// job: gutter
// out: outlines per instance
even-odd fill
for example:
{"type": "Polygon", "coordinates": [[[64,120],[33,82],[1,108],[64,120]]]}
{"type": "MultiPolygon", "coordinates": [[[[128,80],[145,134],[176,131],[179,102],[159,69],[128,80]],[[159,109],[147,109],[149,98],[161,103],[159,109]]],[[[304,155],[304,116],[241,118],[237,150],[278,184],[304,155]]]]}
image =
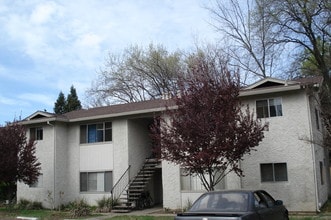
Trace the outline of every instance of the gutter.
{"type": "Polygon", "coordinates": [[[53,129],[53,134],[54,138],[53,143],[54,147],[53,148],[53,202],[52,206],[53,210],[55,209],[56,199],[55,191],[56,189],[56,132],[55,125],[50,123],[50,121],[47,121],[47,125],[51,126],[53,129]]]}
{"type": "Polygon", "coordinates": [[[319,205],[319,204],[318,185],[316,167],[316,163],[315,150],[313,142],[313,134],[311,118],[310,102],[309,97],[310,96],[306,95],[307,104],[308,114],[309,132],[311,140],[310,142],[312,153],[313,168],[314,176],[314,180],[315,196],[315,200],[316,210],[319,214],[321,211],[319,205]]]}
{"type": "Polygon", "coordinates": [[[53,117],[47,117],[43,118],[30,120],[25,120],[18,122],[23,125],[28,125],[42,123],[48,123],[46,124],[51,125],[50,122],[60,121],[61,122],[68,122],[68,120],[63,118],[53,117]]]}
{"type": "Polygon", "coordinates": [[[151,113],[156,112],[161,112],[165,110],[167,108],[163,107],[159,107],[159,108],[148,109],[140,110],[125,112],[116,113],[106,114],[96,115],[84,117],[69,119],[68,122],[77,122],[81,121],[92,120],[108,118],[114,118],[124,116],[136,115],[143,114],[151,113]]]}

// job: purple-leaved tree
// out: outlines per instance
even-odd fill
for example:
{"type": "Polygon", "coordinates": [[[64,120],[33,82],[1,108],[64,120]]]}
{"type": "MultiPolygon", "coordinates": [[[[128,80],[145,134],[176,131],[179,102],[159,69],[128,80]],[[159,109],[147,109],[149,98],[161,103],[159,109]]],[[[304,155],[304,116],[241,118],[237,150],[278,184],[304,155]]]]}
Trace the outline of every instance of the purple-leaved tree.
{"type": "Polygon", "coordinates": [[[17,123],[9,123],[5,126],[0,128],[0,191],[1,196],[11,200],[16,191],[16,185],[17,181],[21,181],[27,184],[31,184],[38,180],[38,176],[40,175],[40,164],[37,159],[35,155],[35,144],[34,140],[27,140],[26,134],[26,130],[24,126],[17,123]]]}
{"type": "Polygon", "coordinates": [[[234,172],[239,175],[243,175],[239,162],[245,154],[249,153],[253,148],[257,146],[264,136],[263,132],[267,125],[262,123],[255,118],[247,106],[243,106],[239,99],[240,83],[238,74],[229,72],[225,63],[217,56],[211,56],[203,54],[199,54],[191,59],[187,75],[191,76],[185,79],[179,80],[179,87],[178,95],[172,99],[163,115],[157,119],[152,127],[152,137],[155,143],[155,152],[163,159],[172,162],[184,168],[187,174],[194,174],[198,176],[207,191],[213,191],[216,185],[230,172],[234,172]]]}

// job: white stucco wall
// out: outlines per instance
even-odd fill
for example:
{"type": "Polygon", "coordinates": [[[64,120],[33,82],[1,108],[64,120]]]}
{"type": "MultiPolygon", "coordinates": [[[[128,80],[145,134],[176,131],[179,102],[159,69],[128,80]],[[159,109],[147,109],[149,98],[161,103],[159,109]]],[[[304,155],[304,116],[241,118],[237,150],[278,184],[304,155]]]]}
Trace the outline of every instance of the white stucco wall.
{"type": "Polygon", "coordinates": [[[119,120],[115,120],[112,122],[113,132],[113,146],[114,150],[113,154],[114,156],[113,160],[114,164],[113,163],[114,170],[113,175],[114,183],[114,185],[117,181],[122,175],[128,167],[129,165],[128,144],[128,124],[127,119],[117,119],[119,120]]]}
{"type": "Polygon", "coordinates": [[[329,163],[328,150],[324,148],[323,143],[323,127],[320,113],[320,109],[317,101],[317,97],[311,95],[309,98],[310,105],[311,131],[312,139],[310,144],[314,150],[312,153],[315,160],[315,171],[316,175],[315,179],[316,185],[317,204],[316,205],[318,209],[323,206],[324,203],[327,202],[329,193],[330,182],[329,163]],[[321,170],[320,163],[322,163],[322,168],[321,170]],[[315,114],[317,109],[318,115],[315,114]],[[323,178],[323,183],[322,181],[323,178]]]}
{"type": "MultiPolygon", "coordinates": [[[[310,108],[315,108],[315,103],[310,104],[309,100],[306,95],[305,91],[301,91],[246,97],[242,100],[244,105],[249,105],[251,111],[255,111],[255,102],[259,99],[278,97],[282,98],[282,104],[283,116],[264,119],[261,120],[269,123],[269,130],[265,132],[265,137],[256,150],[245,156],[241,164],[245,176],[240,178],[234,173],[228,175],[225,180],[226,189],[262,189],[266,190],[277,199],[282,199],[290,211],[310,211],[315,212],[318,203],[322,204],[327,200],[328,190],[326,182],[322,186],[319,170],[319,161],[325,159],[325,153],[321,147],[303,140],[305,138],[311,138],[311,131],[316,132],[312,126],[312,120],[310,112],[310,108]],[[288,181],[278,182],[261,182],[260,163],[287,163],[288,181]]],[[[164,207],[172,209],[184,208],[188,200],[193,200],[199,196],[202,192],[184,192],[180,190],[180,181],[179,168],[166,162],[162,162],[163,173],[164,207]]]]}
{"type": "Polygon", "coordinates": [[[282,104],[283,116],[277,117],[272,117],[265,120],[269,123],[269,130],[265,132],[265,137],[261,143],[256,149],[258,151],[252,151],[250,155],[245,156],[242,165],[245,176],[242,180],[242,188],[256,188],[266,190],[277,199],[282,199],[290,211],[315,211],[315,187],[313,163],[312,146],[301,139],[310,135],[310,121],[308,108],[308,104],[305,93],[299,93],[275,94],[271,96],[252,97],[244,103],[249,104],[250,108],[255,111],[255,100],[262,98],[282,97],[282,104]],[[287,163],[288,181],[280,182],[261,182],[260,163],[287,163]]]}
{"type": "Polygon", "coordinates": [[[67,181],[67,161],[68,147],[67,124],[58,122],[57,123],[53,123],[53,129],[55,129],[55,134],[56,138],[55,143],[55,165],[54,163],[55,169],[55,175],[54,177],[55,181],[55,185],[53,191],[52,195],[53,193],[54,206],[57,207],[63,203],[64,197],[64,193],[66,189],[67,181]]]}
{"type": "MultiPolygon", "coordinates": [[[[175,210],[182,210],[187,208],[188,204],[193,202],[206,191],[205,190],[191,191],[181,190],[180,175],[180,167],[172,163],[166,161],[162,161],[163,195],[163,206],[168,209],[175,210]]],[[[225,189],[241,189],[241,179],[234,173],[229,173],[224,179],[225,189]]]]}
{"type": "MultiPolygon", "coordinates": [[[[47,207],[51,207],[52,205],[51,201],[48,198],[48,192],[51,192],[53,196],[54,184],[54,132],[53,127],[45,123],[43,124],[37,124],[30,127],[43,127],[43,140],[36,141],[36,156],[41,164],[41,173],[43,174],[42,181],[42,185],[39,187],[30,187],[27,185],[22,183],[18,183],[17,188],[17,198],[18,200],[22,199],[26,199],[31,201],[35,201],[42,202],[43,205],[47,207]]],[[[30,138],[29,130],[27,130],[27,138],[30,138]]]]}
{"type": "Polygon", "coordinates": [[[162,173],[163,195],[163,207],[167,209],[181,209],[182,207],[182,202],[180,190],[180,171],[179,167],[173,164],[166,161],[162,161],[162,173]]]}
{"type": "Polygon", "coordinates": [[[67,134],[68,138],[67,149],[67,158],[66,181],[66,185],[64,189],[63,188],[64,196],[64,203],[67,203],[73,201],[77,199],[80,199],[80,147],[79,140],[80,130],[79,124],[70,124],[72,125],[68,125],[68,130],[67,134]]]}
{"type": "Polygon", "coordinates": [[[132,179],[138,172],[141,168],[144,162],[147,157],[151,156],[151,145],[148,128],[148,120],[144,119],[132,119],[128,120],[128,143],[129,159],[129,163],[131,166],[130,173],[132,179]]]}

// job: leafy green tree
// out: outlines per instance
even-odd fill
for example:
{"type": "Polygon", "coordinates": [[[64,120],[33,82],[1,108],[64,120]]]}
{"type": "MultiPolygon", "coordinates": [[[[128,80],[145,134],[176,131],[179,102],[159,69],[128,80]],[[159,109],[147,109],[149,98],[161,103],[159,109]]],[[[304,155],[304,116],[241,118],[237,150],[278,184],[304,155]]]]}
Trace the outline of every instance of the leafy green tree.
{"type": "Polygon", "coordinates": [[[62,91],[59,94],[58,98],[55,103],[54,106],[54,113],[59,114],[64,114],[64,113],[72,111],[81,109],[82,108],[80,100],[78,98],[76,90],[73,85],[72,85],[70,89],[70,93],[68,95],[66,99],[65,96],[62,91]]]}
{"type": "Polygon", "coordinates": [[[54,113],[59,114],[64,114],[66,111],[66,99],[62,91],[59,94],[59,95],[55,103],[54,108],[54,113]]]}
{"type": "Polygon", "coordinates": [[[73,85],[72,85],[70,89],[70,92],[67,97],[65,108],[65,112],[68,112],[81,109],[82,108],[80,100],[78,98],[76,90],[73,85]]]}
{"type": "MultiPolygon", "coordinates": [[[[309,50],[305,49],[303,53],[300,55],[301,63],[300,71],[300,75],[305,76],[321,76],[321,72],[318,66],[318,64],[315,57],[309,50]]],[[[322,43],[319,39],[318,42],[319,46],[321,51],[324,46],[325,54],[323,57],[323,60],[324,58],[328,69],[331,70],[331,42],[329,43],[325,42],[325,44],[323,47],[322,43]]]]}

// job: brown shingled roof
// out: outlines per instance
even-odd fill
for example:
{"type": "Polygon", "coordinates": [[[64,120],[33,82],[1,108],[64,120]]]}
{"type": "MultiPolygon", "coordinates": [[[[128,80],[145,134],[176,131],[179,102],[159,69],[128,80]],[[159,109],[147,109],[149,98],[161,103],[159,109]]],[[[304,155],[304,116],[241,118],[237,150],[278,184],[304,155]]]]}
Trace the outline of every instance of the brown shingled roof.
{"type": "Polygon", "coordinates": [[[82,118],[97,117],[97,116],[121,114],[127,114],[140,111],[144,111],[144,110],[152,112],[155,111],[161,111],[161,109],[163,109],[169,104],[169,100],[159,99],[155,99],[157,100],[152,100],[137,102],[121,104],[113,105],[109,106],[99,107],[89,109],[85,109],[69,112],[64,114],[64,116],[71,120],[82,118]]]}
{"type": "Polygon", "coordinates": [[[312,77],[307,77],[295,79],[294,81],[296,81],[300,83],[301,85],[305,85],[318,84],[322,83],[323,77],[321,76],[310,76],[312,77]]]}

